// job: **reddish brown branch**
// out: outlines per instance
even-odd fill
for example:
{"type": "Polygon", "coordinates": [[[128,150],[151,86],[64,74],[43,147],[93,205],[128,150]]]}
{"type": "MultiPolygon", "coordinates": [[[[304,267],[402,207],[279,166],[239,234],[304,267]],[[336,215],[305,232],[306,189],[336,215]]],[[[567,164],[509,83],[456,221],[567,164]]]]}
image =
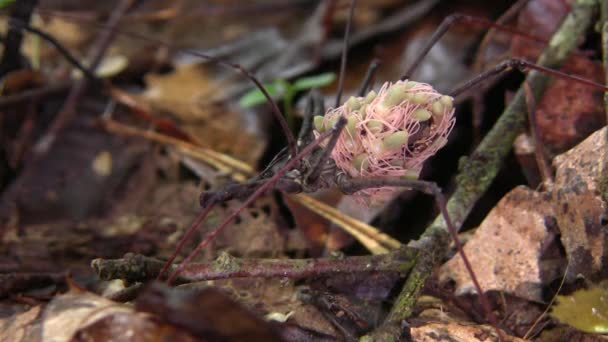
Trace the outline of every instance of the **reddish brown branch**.
{"type": "MultiPolygon", "coordinates": [[[[357,256],[338,258],[304,259],[245,259],[233,257],[223,252],[215,261],[200,263],[191,263],[182,268],[176,281],[180,283],[231,278],[256,277],[271,278],[276,277],[297,279],[323,276],[340,273],[367,272],[393,272],[405,274],[409,271],[417,257],[418,251],[412,248],[405,247],[387,254],[370,256],[357,256]]],[[[129,253],[123,259],[96,259],[92,261],[91,265],[100,278],[105,280],[114,279],[122,279],[132,282],[143,281],[156,278],[166,262],[157,259],[129,253]]],[[[179,265],[175,264],[170,268],[174,271],[178,269],[179,265]]]]}

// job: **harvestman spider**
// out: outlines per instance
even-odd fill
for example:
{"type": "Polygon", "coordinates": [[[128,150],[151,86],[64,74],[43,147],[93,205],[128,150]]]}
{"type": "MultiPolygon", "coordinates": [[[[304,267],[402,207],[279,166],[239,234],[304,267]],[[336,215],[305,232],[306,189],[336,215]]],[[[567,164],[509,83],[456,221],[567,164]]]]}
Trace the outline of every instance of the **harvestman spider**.
{"type": "MultiPolygon", "coordinates": [[[[353,177],[337,166],[336,161],[332,159],[332,153],[345,129],[350,122],[344,117],[340,116],[331,121],[329,126],[327,120],[316,120],[324,114],[323,104],[312,96],[297,140],[293,137],[275,103],[257,80],[247,71],[237,65],[201,54],[185,51],[200,57],[237,69],[256,84],[267,98],[286,135],[288,143],[288,155],[277,156],[270,166],[258,176],[243,184],[231,184],[220,190],[203,192],[200,197],[201,204],[204,209],[179,243],[174,254],[160,273],[159,278],[163,277],[177,256],[196,229],[216,204],[233,199],[243,200],[243,204],[218,227],[206,236],[193,252],[185,259],[167,281],[171,283],[190,261],[226,227],[236,218],[239,212],[248,206],[264,193],[273,190],[278,190],[288,193],[313,192],[323,188],[336,186],[347,195],[371,188],[398,187],[417,190],[434,196],[439,209],[445,220],[450,233],[479,294],[486,313],[491,311],[458,239],[456,227],[451,220],[446,210],[445,199],[439,187],[433,182],[414,180],[406,180],[401,177],[383,177],[379,178],[353,177]],[[313,126],[317,131],[317,138],[313,138],[313,126]],[[323,149],[318,146],[328,139],[323,149]]],[[[581,78],[569,75],[522,60],[512,59],[501,63],[460,86],[449,93],[449,98],[455,97],[480,84],[489,78],[498,76],[512,69],[526,70],[531,69],[559,77],[583,83],[606,91],[607,87],[581,78]]],[[[450,26],[459,21],[478,23],[513,33],[536,40],[542,40],[510,28],[472,17],[460,15],[454,15],[445,19],[416,59],[401,79],[406,80],[431,48],[450,26]]],[[[42,36],[56,47],[89,78],[94,79],[91,72],[82,66],[51,37],[22,23],[11,22],[13,25],[42,36]]],[[[350,26],[355,5],[353,1],[347,26],[341,67],[339,92],[336,101],[336,108],[340,104],[350,26]]],[[[371,68],[359,93],[361,97],[366,93],[374,68],[371,68]]],[[[407,149],[410,142],[401,143],[402,148],[407,149]]],[[[412,99],[401,98],[398,105],[412,99]]],[[[415,87],[418,83],[410,81],[415,87]]]]}

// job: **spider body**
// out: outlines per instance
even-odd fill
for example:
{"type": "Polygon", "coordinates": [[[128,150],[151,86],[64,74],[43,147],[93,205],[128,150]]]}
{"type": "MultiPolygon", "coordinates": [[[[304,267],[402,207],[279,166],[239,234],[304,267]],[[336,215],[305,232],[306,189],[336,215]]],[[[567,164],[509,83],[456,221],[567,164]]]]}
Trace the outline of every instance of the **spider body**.
{"type": "MultiPolygon", "coordinates": [[[[314,104],[307,109],[305,121],[298,141],[301,148],[333,127],[341,116],[347,120],[346,129],[335,138],[335,143],[325,142],[302,160],[295,169],[291,170],[278,180],[274,188],[287,193],[314,192],[323,188],[337,187],[346,194],[352,194],[351,183],[352,179],[366,179],[390,177],[416,181],[424,162],[447,143],[447,138],[455,123],[452,97],[438,93],[428,84],[411,81],[399,81],[394,83],[385,83],[377,93],[373,90],[360,97],[352,97],[341,106],[329,110],[323,115],[314,115],[322,111],[323,104],[314,96],[314,104]]],[[[202,192],[200,200],[203,207],[235,198],[243,199],[250,195],[263,182],[274,175],[277,168],[285,164],[287,160],[284,155],[258,177],[244,184],[231,184],[217,192],[202,192]]],[[[353,194],[356,201],[365,206],[379,205],[392,197],[399,188],[387,187],[372,187],[358,191],[353,194]]]]}

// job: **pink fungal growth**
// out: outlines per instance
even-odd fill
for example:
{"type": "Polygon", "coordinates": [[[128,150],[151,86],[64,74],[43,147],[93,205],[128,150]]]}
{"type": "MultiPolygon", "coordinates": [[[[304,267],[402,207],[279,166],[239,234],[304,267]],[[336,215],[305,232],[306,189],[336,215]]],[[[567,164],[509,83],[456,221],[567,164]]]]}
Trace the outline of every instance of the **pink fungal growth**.
{"type": "MultiPolygon", "coordinates": [[[[314,120],[317,135],[332,127],[340,115],[348,119],[347,127],[340,137],[332,153],[336,166],[351,177],[401,177],[412,180],[417,179],[424,162],[447,143],[447,138],[455,123],[453,101],[451,97],[438,93],[428,84],[411,81],[399,81],[395,83],[385,83],[377,94],[372,90],[364,97],[352,97],[342,106],[328,111],[323,117],[317,116],[314,120]]],[[[354,194],[355,198],[359,203],[370,206],[380,204],[391,198],[399,189],[387,187],[362,190],[354,194]]]]}

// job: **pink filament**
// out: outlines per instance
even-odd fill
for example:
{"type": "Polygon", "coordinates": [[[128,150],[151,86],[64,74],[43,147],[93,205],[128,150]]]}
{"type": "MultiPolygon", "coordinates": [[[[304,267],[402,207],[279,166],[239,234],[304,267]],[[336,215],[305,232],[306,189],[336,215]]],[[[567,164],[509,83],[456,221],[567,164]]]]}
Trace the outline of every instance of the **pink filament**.
{"type": "MultiPolygon", "coordinates": [[[[358,177],[402,177],[413,174],[418,174],[422,168],[424,162],[447,143],[447,138],[453,127],[455,122],[453,106],[445,109],[442,115],[431,114],[427,131],[417,134],[421,128],[421,124],[412,114],[418,109],[425,109],[432,113],[431,106],[443,96],[427,84],[409,81],[399,81],[395,83],[385,83],[372,102],[368,104],[365,111],[357,110],[350,110],[346,104],[334,109],[329,110],[324,117],[324,125],[328,125],[340,116],[347,118],[355,116],[358,122],[356,126],[354,137],[347,129],[340,137],[332,153],[332,157],[338,168],[353,178],[358,177]],[[404,100],[399,104],[386,109],[383,105],[390,87],[406,82],[411,86],[404,92],[412,94],[423,94],[427,97],[425,103],[417,104],[409,100],[404,100]],[[400,131],[406,131],[411,141],[401,148],[386,151],[380,150],[382,139],[400,131]],[[365,162],[365,168],[357,170],[353,164],[354,157],[366,152],[368,156],[365,162]],[[383,123],[382,131],[375,133],[369,130],[367,123],[371,120],[377,120],[383,123]]],[[[362,190],[354,194],[356,200],[360,203],[368,206],[383,203],[400,189],[388,188],[374,188],[362,190]]],[[[364,102],[364,97],[358,97],[359,102],[364,102]]]]}

